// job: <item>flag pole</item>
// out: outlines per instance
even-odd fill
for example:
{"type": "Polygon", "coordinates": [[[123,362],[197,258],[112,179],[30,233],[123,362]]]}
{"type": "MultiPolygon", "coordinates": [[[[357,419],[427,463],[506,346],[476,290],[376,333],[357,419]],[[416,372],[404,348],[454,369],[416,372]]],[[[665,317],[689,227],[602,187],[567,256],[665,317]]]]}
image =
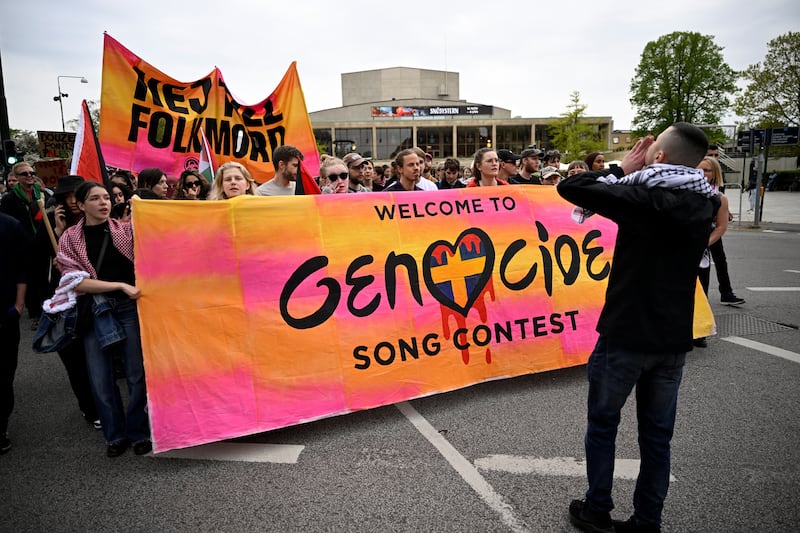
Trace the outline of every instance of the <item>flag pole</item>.
{"type": "Polygon", "coordinates": [[[44,199],[41,197],[37,199],[37,203],[39,207],[39,209],[43,216],[42,218],[52,246],[56,255],[58,252],[58,246],[57,241],[55,237],[53,229],[51,225],[45,209],[44,199]]]}

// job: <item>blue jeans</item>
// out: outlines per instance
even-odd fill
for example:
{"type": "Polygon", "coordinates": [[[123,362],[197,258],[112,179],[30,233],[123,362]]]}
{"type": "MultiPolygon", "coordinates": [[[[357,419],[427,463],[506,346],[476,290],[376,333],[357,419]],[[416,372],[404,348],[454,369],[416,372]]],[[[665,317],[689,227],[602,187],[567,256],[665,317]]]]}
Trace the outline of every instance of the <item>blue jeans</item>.
{"type": "Polygon", "coordinates": [[[135,443],[150,439],[149,423],[146,409],[146,393],[142,351],[136,302],[132,299],[108,297],[112,315],[124,331],[126,338],[120,342],[103,350],[98,342],[94,328],[90,328],[84,338],[87,368],[98,415],[101,421],[104,437],[107,444],[116,444],[126,439],[135,443]],[[115,350],[121,350],[129,396],[127,408],[127,412],[124,411],[119,389],[114,376],[113,355],[115,350]]]}
{"type": "Polygon", "coordinates": [[[588,421],[585,443],[589,489],[585,494],[589,509],[600,512],[610,511],[615,507],[611,496],[615,455],[615,443],[621,410],[632,390],[636,386],[637,415],[641,464],[634,494],[634,516],[638,522],[660,526],[663,503],[668,492],[670,469],[670,442],[673,434],[678,392],[685,360],[685,353],[663,354],[647,354],[612,346],[601,335],[589,359],[587,368],[589,381],[588,408],[588,421]]]}

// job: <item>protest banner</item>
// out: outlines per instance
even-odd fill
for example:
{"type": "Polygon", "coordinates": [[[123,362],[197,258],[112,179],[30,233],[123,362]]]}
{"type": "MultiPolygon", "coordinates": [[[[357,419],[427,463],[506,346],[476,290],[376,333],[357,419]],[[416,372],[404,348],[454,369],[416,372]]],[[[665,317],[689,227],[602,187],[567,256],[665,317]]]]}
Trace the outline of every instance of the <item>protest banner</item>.
{"type": "Polygon", "coordinates": [[[260,184],[274,176],[271,153],[278,146],[287,144],[297,147],[304,155],[304,167],[312,176],[318,173],[319,157],[295,63],[291,64],[273,94],[257,104],[245,105],[237,101],[226,86],[221,71],[215,68],[208,76],[192,82],[180,82],[163,73],[105,34],[104,43],[100,128],[99,139],[106,164],[136,172],[148,167],[159,167],[169,176],[177,176],[186,168],[197,168],[202,147],[200,132],[202,127],[219,166],[228,161],[236,161],[244,165],[260,184]]]}
{"type": "Polygon", "coordinates": [[[423,192],[239,198],[215,202],[135,201],[134,209],[136,280],[142,291],[139,307],[153,441],[156,452],[236,437],[451,390],[484,381],[584,364],[596,340],[595,326],[602,307],[617,226],[598,215],[579,225],[571,219],[572,208],[551,187],[464,188],[434,193],[423,192]]]}
{"type": "Polygon", "coordinates": [[[45,186],[49,188],[55,188],[57,185],[59,177],[67,175],[69,169],[67,159],[51,159],[49,160],[45,160],[37,161],[33,163],[34,168],[37,174],[42,180],[45,186]]]}
{"type": "Polygon", "coordinates": [[[72,155],[76,134],[73,132],[49,131],[37,131],[37,136],[39,144],[39,153],[42,158],[57,158],[66,159],[72,155]]]}

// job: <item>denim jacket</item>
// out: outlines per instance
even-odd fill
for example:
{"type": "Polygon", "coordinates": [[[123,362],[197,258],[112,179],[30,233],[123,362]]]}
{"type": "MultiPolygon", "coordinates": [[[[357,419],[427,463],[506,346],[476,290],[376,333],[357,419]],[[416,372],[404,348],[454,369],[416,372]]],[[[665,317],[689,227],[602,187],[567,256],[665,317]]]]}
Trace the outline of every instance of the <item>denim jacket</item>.
{"type": "Polygon", "coordinates": [[[125,339],[126,337],[123,329],[114,317],[112,311],[112,305],[109,299],[103,294],[93,294],[93,300],[92,309],[94,316],[94,332],[101,349],[105,349],[113,344],[125,339]]]}

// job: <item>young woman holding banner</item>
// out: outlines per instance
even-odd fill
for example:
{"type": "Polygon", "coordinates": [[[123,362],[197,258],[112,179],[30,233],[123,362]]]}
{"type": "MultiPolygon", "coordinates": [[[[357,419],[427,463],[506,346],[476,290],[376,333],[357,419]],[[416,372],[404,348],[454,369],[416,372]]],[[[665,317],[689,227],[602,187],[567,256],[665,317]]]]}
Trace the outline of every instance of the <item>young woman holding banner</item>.
{"type": "Polygon", "coordinates": [[[64,232],[60,239],[57,263],[63,276],[81,280],[74,288],[77,292],[89,294],[93,300],[93,323],[86,332],[83,339],[90,382],[107,447],[107,457],[120,456],[133,443],[134,452],[138,455],[147,454],[152,448],[146,405],[147,400],[136,299],[141,295],[135,284],[133,261],[133,236],[131,224],[110,218],[111,204],[109,192],[103,185],[95,182],[86,182],[79,186],[75,193],[78,206],[84,214],[84,218],[64,232]],[[128,405],[125,412],[115,378],[112,357],[116,350],[121,350],[129,395],[128,405]]]}

